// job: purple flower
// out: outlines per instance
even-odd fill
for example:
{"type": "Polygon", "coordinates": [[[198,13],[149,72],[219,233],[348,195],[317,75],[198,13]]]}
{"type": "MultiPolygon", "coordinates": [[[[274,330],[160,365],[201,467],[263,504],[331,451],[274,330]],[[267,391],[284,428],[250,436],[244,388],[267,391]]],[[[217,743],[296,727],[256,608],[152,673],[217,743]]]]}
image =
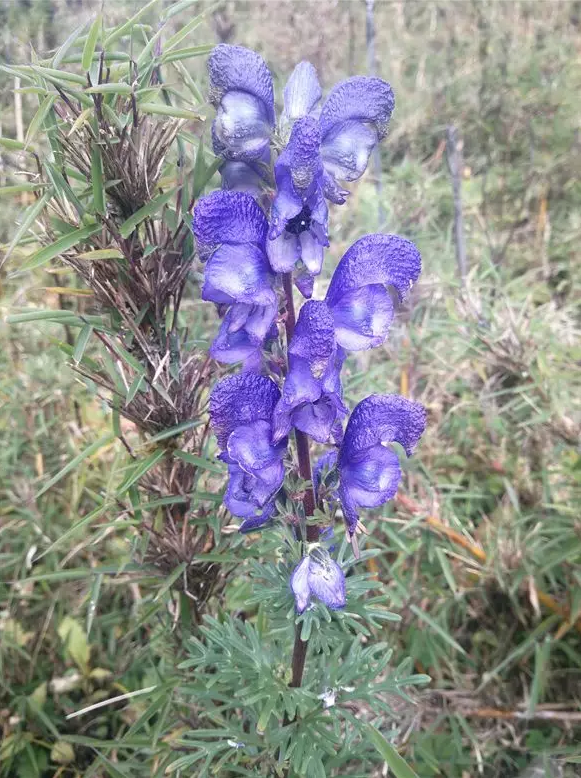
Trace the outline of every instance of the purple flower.
{"type": "Polygon", "coordinates": [[[337,343],[346,350],[364,350],[381,345],[386,339],[394,314],[394,307],[387,286],[394,287],[401,301],[421,273],[421,259],[418,249],[409,241],[396,235],[372,234],[361,238],[349,248],[336,267],[327,292],[326,301],[334,317],[337,343]]]}
{"type": "Polygon", "coordinates": [[[326,196],[333,202],[340,204],[345,202],[347,193],[337,185],[337,180],[356,181],[366,169],[370,155],[375,145],[386,137],[388,124],[396,102],[390,85],[381,79],[357,76],[339,83],[333,88],[323,106],[320,117],[321,135],[321,154],[326,173],[326,196]]]}
{"type": "Polygon", "coordinates": [[[206,260],[202,298],[220,305],[230,306],[222,322],[219,333],[209,351],[217,361],[228,363],[243,361],[246,367],[257,367],[260,363],[262,347],[272,328],[277,312],[277,299],[273,287],[274,278],[266,255],[265,246],[268,225],[264,213],[249,193],[221,190],[201,199],[194,209],[193,230],[196,237],[200,257],[206,260]]]}
{"type": "Polygon", "coordinates": [[[288,144],[275,164],[276,196],[272,206],[268,250],[271,265],[275,272],[290,272],[300,259],[311,275],[319,275],[322,264],[324,247],[328,245],[328,209],[323,192],[323,168],[319,151],[320,143],[320,131],[318,121],[309,115],[297,120],[293,127],[288,144]]]}
{"type": "Polygon", "coordinates": [[[293,338],[288,349],[289,359],[289,371],[284,384],[282,395],[275,409],[273,424],[275,441],[282,439],[294,427],[304,432],[320,443],[328,442],[331,435],[338,444],[342,437],[341,419],[348,413],[342,401],[342,391],[340,381],[340,372],[344,358],[344,352],[336,347],[333,318],[325,302],[312,300],[305,303],[301,309],[293,338]]]}
{"type": "Polygon", "coordinates": [[[234,515],[244,519],[240,529],[243,533],[261,526],[271,517],[275,507],[274,499],[284,480],[284,470],[283,459],[287,445],[286,439],[274,444],[272,440],[272,415],[280,394],[276,385],[270,378],[253,373],[246,372],[226,377],[215,386],[210,398],[210,420],[221,450],[220,459],[228,464],[229,480],[224,502],[229,511],[234,515]]]}
{"type": "Polygon", "coordinates": [[[296,65],[284,89],[284,96],[283,123],[292,124],[297,120],[308,115],[313,112],[322,95],[322,92],[314,66],[310,62],[303,61],[296,65]]]}
{"type": "Polygon", "coordinates": [[[422,405],[396,395],[371,395],[360,402],[351,414],[339,452],[337,463],[339,478],[338,496],[341,502],[349,535],[354,535],[358,519],[358,507],[376,508],[394,497],[401,477],[401,471],[397,454],[388,445],[397,441],[409,457],[426,428],[426,412],[422,405]]]}
{"type": "Polygon", "coordinates": [[[290,586],[294,596],[297,612],[302,614],[309,605],[311,595],[322,601],[328,608],[337,609],[344,607],[346,603],[345,576],[339,565],[331,558],[327,550],[321,547],[316,547],[310,554],[304,557],[291,575],[290,586]]]}
{"type": "Polygon", "coordinates": [[[212,126],[212,133],[215,152],[230,160],[249,161],[262,160],[268,162],[270,138],[275,122],[273,85],[271,74],[263,59],[256,53],[243,47],[221,44],[214,48],[208,60],[209,84],[209,100],[218,111],[212,126]]]}

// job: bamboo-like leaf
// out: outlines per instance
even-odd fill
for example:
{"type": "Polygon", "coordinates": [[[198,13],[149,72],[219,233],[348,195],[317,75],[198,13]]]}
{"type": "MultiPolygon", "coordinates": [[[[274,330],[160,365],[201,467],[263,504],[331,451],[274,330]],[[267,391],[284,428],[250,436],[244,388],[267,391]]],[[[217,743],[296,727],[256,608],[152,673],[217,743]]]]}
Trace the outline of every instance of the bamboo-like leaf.
{"type": "Polygon", "coordinates": [[[115,41],[131,32],[137,21],[151,8],[159,1],[157,0],[149,0],[151,1],[144,6],[132,17],[109,33],[105,39],[103,48],[106,49],[110,48],[111,44],[115,41]]]}
{"type": "Polygon", "coordinates": [[[180,459],[201,468],[206,471],[222,475],[226,474],[225,468],[214,462],[181,450],[177,450],[172,453],[180,459]]]}
{"type": "Polygon", "coordinates": [[[76,341],[72,357],[75,363],[78,364],[82,359],[87,345],[90,339],[93,329],[92,325],[86,324],[80,331],[76,341]]]}
{"type": "Polygon", "coordinates": [[[122,224],[119,228],[119,232],[123,238],[128,238],[135,229],[139,223],[147,218],[152,216],[166,204],[172,197],[175,193],[176,189],[175,187],[163,193],[158,195],[140,209],[122,224]]]}
{"type": "Polygon", "coordinates": [[[71,33],[57,51],[54,56],[51,63],[53,68],[57,68],[73,45],[87,26],[87,21],[85,21],[71,33]]]}
{"type": "Polygon", "coordinates": [[[202,422],[200,419],[194,419],[189,421],[185,421],[179,424],[165,430],[150,438],[148,442],[151,443],[161,441],[176,436],[189,429],[199,426],[202,422]]]}
{"type": "Polygon", "coordinates": [[[112,83],[105,83],[89,87],[85,91],[86,94],[110,94],[131,95],[133,90],[129,84],[122,82],[116,82],[112,83]]]}
{"type": "Polygon", "coordinates": [[[125,478],[117,490],[117,495],[120,496],[127,492],[130,487],[137,482],[165,456],[166,452],[163,448],[157,450],[144,460],[140,461],[130,469],[129,473],[125,478]]]}
{"type": "Polygon", "coordinates": [[[172,67],[178,72],[184,83],[189,89],[194,99],[197,103],[202,104],[204,100],[201,92],[185,66],[182,62],[178,60],[171,63],[172,67]]]}
{"type": "Polygon", "coordinates": [[[92,63],[96,45],[101,32],[102,22],[102,17],[99,13],[92,24],[87,37],[83,51],[81,64],[84,71],[88,71],[90,68],[92,63]]]}
{"type": "Polygon", "coordinates": [[[69,200],[82,220],[86,210],[73,190],[60,171],[57,167],[49,162],[45,162],[45,168],[46,172],[55,190],[56,194],[69,200]]]}
{"type": "Polygon", "coordinates": [[[364,728],[368,735],[370,740],[378,752],[383,758],[395,777],[396,778],[418,778],[418,776],[399,754],[392,744],[388,742],[382,734],[371,724],[363,722],[364,728]]]}
{"type": "Polygon", "coordinates": [[[214,175],[218,170],[223,162],[222,157],[216,157],[210,164],[206,166],[203,176],[199,177],[198,180],[194,180],[193,193],[194,199],[197,199],[202,193],[205,187],[210,181],[214,175]]]}
{"type": "Polygon", "coordinates": [[[44,494],[69,473],[75,469],[86,459],[110,443],[114,440],[114,435],[110,432],[94,442],[69,462],[55,475],[44,485],[36,495],[36,499],[44,494]]]}
{"type": "Polygon", "coordinates": [[[78,259],[81,259],[91,261],[114,259],[123,259],[124,255],[117,249],[112,248],[106,249],[94,250],[82,253],[78,255],[78,259]]]}
{"type": "Polygon", "coordinates": [[[169,116],[175,118],[203,121],[206,118],[195,112],[186,109],[173,106],[169,106],[161,103],[138,103],[139,110],[143,113],[148,114],[169,116]]]}
{"type": "Polygon", "coordinates": [[[35,136],[43,122],[46,116],[51,109],[57,96],[55,95],[50,95],[41,103],[37,111],[30,122],[25,139],[25,148],[28,148],[28,145],[35,136]]]}
{"type": "Polygon", "coordinates": [[[101,155],[99,145],[93,142],[91,150],[91,171],[93,194],[93,198],[96,212],[102,215],[106,215],[105,196],[105,192],[103,184],[103,168],[101,155]]]}
{"type": "Polygon", "coordinates": [[[0,264],[0,266],[11,256],[12,252],[46,206],[54,194],[54,189],[50,186],[42,197],[29,207],[25,213],[22,221],[13,238],[11,243],[6,252],[0,264]]]}
{"type": "Polygon", "coordinates": [[[199,2],[199,0],[181,0],[181,2],[178,2],[167,8],[162,15],[162,18],[165,22],[182,11],[199,2]]]}
{"type": "Polygon", "coordinates": [[[53,83],[63,86],[63,82],[68,82],[80,85],[84,85],[85,81],[83,77],[75,73],[51,68],[36,64],[24,65],[16,67],[15,70],[20,71],[20,73],[27,76],[34,75],[39,75],[53,83]]]}
{"type": "Polygon", "coordinates": [[[21,267],[18,272],[18,274],[37,268],[45,264],[54,258],[95,234],[101,230],[101,225],[91,225],[83,228],[77,229],[31,255],[21,267]]]}
{"type": "Polygon", "coordinates": [[[25,183],[0,187],[0,197],[5,196],[11,196],[19,193],[39,190],[44,188],[50,184],[44,182],[40,182],[36,184],[32,183],[25,183]]]}
{"type": "Polygon", "coordinates": [[[201,24],[205,16],[212,12],[219,4],[219,2],[211,5],[200,14],[192,19],[170,38],[168,40],[164,45],[164,52],[168,52],[172,50],[194,30],[201,24]]]}
{"type": "Polygon", "coordinates": [[[0,146],[12,151],[13,150],[23,150],[27,147],[24,143],[15,139],[3,137],[0,137],[0,146]]]}
{"type": "Polygon", "coordinates": [[[202,45],[180,49],[175,51],[168,51],[163,54],[160,59],[161,64],[166,64],[171,62],[180,61],[209,54],[215,46],[212,44],[210,45],[202,45]]]}

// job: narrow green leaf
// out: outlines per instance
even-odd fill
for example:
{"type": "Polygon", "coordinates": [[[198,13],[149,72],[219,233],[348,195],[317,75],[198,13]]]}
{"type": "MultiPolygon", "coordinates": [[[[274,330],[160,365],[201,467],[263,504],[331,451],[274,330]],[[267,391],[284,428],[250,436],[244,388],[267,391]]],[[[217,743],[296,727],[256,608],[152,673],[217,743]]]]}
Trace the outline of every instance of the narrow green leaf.
{"type": "Polygon", "coordinates": [[[203,10],[204,12],[193,18],[171,37],[167,41],[164,45],[164,53],[171,51],[194,30],[201,24],[205,16],[212,12],[220,3],[215,3],[203,10]]]}
{"type": "Polygon", "coordinates": [[[3,137],[0,137],[0,146],[5,148],[9,150],[23,150],[27,147],[24,143],[15,139],[3,137]]]}
{"type": "Polygon", "coordinates": [[[42,197],[29,207],[24,214],[22,221],[14,236],[10,245],[4,256],[3,263],[10,257],[14,249],[18,244],[22,238],[28,231],[37,218],[44,209],[54,194],[53,188],[49,187],[42,197]]]}
{"type": "Polygon", "coordinates": [[[113,42],[126,35],[129,34],[136,23],[144,14],[158,2],[158,0],[149,0],[151,1],[144,6],[132,17],[109,33],[105,40],[103,48],[108,49],[113,42]]]}
{"type": "Polygon", "coordinates": [[[189,463],[197,466],[209,472],[225,475],[225,468],[208,460],[181,450],[177,450],[172,453],[180,459],[189,463]]]}
{"type": "Polygon", "coordinates": [[[154,597],[153,602],[159,601],[175,582],[183,573],[187,566],[188,562],[182,562],[166,579],[154,597]]]}
{"type": "Polygon", "coordinates": [[[23,192],[36,191],[44,188],[50,184],[44,182],[40,182],[36,184],[32,183],[25,183],[0,187],[0,196],[9,196],[23,192]]]}
{"type": "Polygon", "coordinates": [[[188,47],[174,51],[169,51],[163,54],[160,59],[161,64],[167,64],[171,62],[180,61],[209,54],[215,46],[211,44],[209,45],[201,45],[192,47],[188,47]]]}
{"type": "Polygon", "coordinates": [[[142,374],[138,374],[134,379],[127,392],[125,403],[127,405],[129,405],[135,397],[137,393],[140,389],[145,380],[145,376],[142,374]]]}
{"type": "Polygon", "coordinates": [[[75,208],[80,218],[82,219],[86,210],[73,190],[60,171],[56,166],[49,162],[45,162],[45,169],[55,190],[55,193],[64,198],[68,199],[75,208]]]}
{"type": "Polygon", "coordinates": [[[110,94],[131,95],[133,91],[131,85],[123,82],[116,82],[112,83],[105,83],[89,87],[83,91],[87,94],[110,94]]]}
{"type": "Polygon", "coordinates": [[[210,181],[214,175],[218,170],[223,162],[222,157],[215,157],[212,161],[206,168],[205,172],[202,178],[194,182],[194,187],[193,195],[196,200],[201,195],[205,187],[210,181]]]}
{"type": "Polygon", "coordinates": [[[198,419],[193,419],[195,420],[186,421],[165,430],[149,439],[149,443],[157,442],[172,437],[176,436],[189,429],[199,426],[202,422],[198,419]]]}
{"type": "Polygon", "coordinates": [[[181,119],[198,120],[202,121],[205,117],[201,116],[197,113],[186,109],[159,103],[139,103],[138,107],[141,112],[147,114],[168,116],[174,118],[181,119]]]}
{"type": "Polygon", "coordinates": [[[72,357],[75,363],[78,364],[82,359],[87,345],[93,331],[93,327],[89,324],[85,324],[80,331],[76,341],[72,357]]]}
{"type": "Polygon", "coordinates": [[[96,614],[97,605],[99,598],[100,591],[103,579],[103,574],[98,574],[92,584],[89,602],[87,612],[86,634],[88,639],[90,634],[94,618],[96,614]]]}
{"type": "Polygon", "coordinates": [[[123,259],[124,257],[123,253],[117,249],[110,248],[112,249],[104,249],[88,251],[78,255],[78,259],[84,259],[82,260],[92,261],[112,259],[123,259]]]}
{"type": "Polygon", "coordinates": [[[131,468],[129,473],[125,478],[117,490],[117,495],[120,496],[126,492],[133,484],[137,482],[164,457],[166,453],[164,449],[158,449],[145,459],[139,462],[131,468]]]}
{"type": "Polygon", "coordinates": [[[81,64],[84,71],[88,71],[90,68],[92,63],[96,45],[101,32],[102,22],[102,17],[99,13],[92,24],[87,37],[83,51],[81,64]]]}
{"type": "Polygon", "coordinates": [[[92,225],[79,229],[77,229],[31,255],[19,269],[18,274],[37,268],[45,264],[60,254],[66,251],[95,234],[101,230],[101,225],[92,225]]]}
{"type": "Polygon", "coordinates": [[[18,66],[18,70],[25,74],[39,75],[53,83],[62,87],[64,82],[73,83],[79,85],[84,86],[85,82],[84,78],[78,74],[68,71],[51,68],[35,64],[18,66]]]}
{"type": "Polygon", "coordinates": [[[50,95],[43,100],[31,121],[28,128],[25,139],[25,148],[28,148],[29,144],[40,128],[45,118],[52,107],[56,98],[56,95],[50,95]]]}
{"type": "Polygon", "coordinates": [[[103,168],[101,155],[99,145],[93,142],[91,150],[91,171],[93,196],[96,212],[102,215],[106,214],[105,201],[105,192],[103,184],[103,168]]]}
{"type": "Polygon", "coordinates": [[[85,21],[71,33],[57,51],[54,56],[51,63],[53,68],[57,68],[73,45],[87,26],[87,21],[85,21]]]}
{"type": "Polygon", "coordinates": [[[113,433],[107,433],[89,446],[70,461],[55,475],[44,485],[36,495],[35,499],[37,499],[45,493],[69,473],[75,469],[86,459],[114,440],[113,433]]]}
{"type": "Polygon", "coordinates": [[[175,193],[176,189],[175,187],[165,192],[159,194],[135,213],[120,226],[119,231],[123,238],[128,238],[135,229],[139,223],[147,218],[152,216],[166,204],[168,203],[175,193]]]}
{"type": "Polygon", "coordinates": [[[178,2],[167,8],[162,15],[162,19],[166,21],[173,17],[175,15],[195,4],[199,3],[199,0],[181,0],[181,2],[178,2]]]}
{"type": "Polygon", "coordinates": [[[433,619],[417,606],[411,603],[410,609],[424,622],[430,627],[450,646],[455,650],[464,655],[467,653],[465,651],[459,643],[450,635],[433,619]]]}
{"type": "MultiPolygon", "coordinates": [[[[83,517],[62,534],[44,551],[35,557],[35,561],[39,561],[43,557],[49,554],[68,540],[80,530],[84,529],[95,519],[102,515],[108,508],[112,507],[113,503],[105,503],[83,517]]],[[[114,440],[114,435],[110,435],[110,440],[114,440]]]]}
{"type": "Polygon", "coordinates": [[[389,743],[376,727],[366,722],[362,722],[370,740],[378,752],[383,758],[395,777],[396,778],[418,778],[418,776],[399,754],[392,744],[389,743]]]}

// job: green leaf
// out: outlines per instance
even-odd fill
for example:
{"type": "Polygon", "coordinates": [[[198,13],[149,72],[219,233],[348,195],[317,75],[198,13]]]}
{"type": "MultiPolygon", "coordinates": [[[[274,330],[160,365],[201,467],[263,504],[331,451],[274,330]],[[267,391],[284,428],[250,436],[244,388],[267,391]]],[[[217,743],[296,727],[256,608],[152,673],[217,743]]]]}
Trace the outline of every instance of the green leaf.
{"type": "Polygon", "coordinates": [[[214,3],[197,16],[192,19],[170,38],[167,41],[164,45],[164,54],[172,50],[194,30],[200,25],[206,15],[212,12],[220,3],[214,3]]]}
{"type": "Polygon", "coordinates": [[[94,250],[82,253],[78,255],[78,259],[84,259],[82,260],[92,261],[112,259],[123,259],[124,257],[123,253],[117,249],[109,249],[94,250]]]}
{"type": "Polygon", "coordinates": [[[10,186],[0,187],[0,196],[9,196],[23,192],[34,191],[45,188],[49,184],[42,182],[36,184],[30,183],[24,183],[10,186]]]}
{"type": "Polygon", "coordinates": [[[101,230],[101,225],[90,225],[90,226],[78,229],[62,237],[53,243],[32,254],[18,270],[18,274],[37,268],[45,264],[60,254],[66,251],[95,234],[101,230]]]}
{"type": "Polygon", "coordinates": [[[194,180],[193,195],[194,199],[197,199],[202,193],[205,187],[210,181],[214,175],[218,170],[223,162],[222,157],[215,157],[210,164],[206,168],[203,176],[197,180],[194,180]]]}
{"type": "Polygon", "coordinates": [[[224,467],[221,467],[218,463],[214,463],[208,460],[181,450],[177,450],[172,453],[180,459],[189,463],[197,466],[209,472],[225,475],[226,471],[224,467]]]}
{"type": "Polygon", "coordinates": [[[131,95],[133,91],[131,85],[123,82],[116,82],[112,83],[105,83],[86,88],[85,90],[85,94],[112,94],[131,95]]]}
{"type": "Polygon", "coordinates": [[[198,419],[193,419],[195,420],[186,421],[165,430],[157,434],[148,440],[150,443],[157,442],[172,437],[176,436],[187,430],[197,426],[203,423],[198,419]]]}
{"type": "Polygon", "coordinates": [[[96,212],[102,215],[106,215],[105,198],[105,192],[103,184],[103,168],[101,155],[99,145],[93,142],[91,150],[91,171],[93,198],[96,212]]]}
{"type": "Polygon", "coordinates": [[[397,751],[373,725],[364,722],[363,726],[374,746],[396,778],[418,778],[418,776],[409,766],[397,751]]]}
{"type": "Polygon", "coordinates": [[[135,229],[139,223],[147,218],[152,216],[166,204],[167,204],[175,193],[176,189],[175,187],[159,195],[154,198],[135,213],[120,226],[119,231],[123,238],[128,238],[135,229]]]}
{"type": "Polygon", "coordinates": [[[0,137],[0,146],[5,148],[9,150],[23,150],[27,147],[23,142],[13,139],[4,137],[0,137]]]}
{"type": "Polygon", "coordinates": [[[66,651],[70,657],[77,665],[83,674],[87,674],[89,669],[90,653],[90,647],[83,627],[76,620],[67,615],[60,624],[57,631],[59,636],[65,645],[66,651]]]}
{"type": "Polygon", "coordinates": [[[103,48],[108,49],[114,41],[130,33],[136,22],[154,6],[159,0],[149,0],[151,1],[144,6],[132,17],[109,33],[105,40],[103,48]]]}
{"type": "Polygon", "coordinates": [[[45,484],[37,494],[35,500],[46,492],[59,481],[78,466],[83,461],[114,440],[114,436],[111,432],[107,434],[95,441],[83,451],[76,456],[45,484]]]}
{"type": "Polygon", "coordinates": [[[84,30],[87,25],[87,21],[85,21],[71,33],[57,51],[54,56],[51,63],[53,68],[58,68],[59,64],[61,63],[68,52],[84,30]]]}
{"type": "Polygon", "coordinates": [[[214,47],[214,43],[209,45],[201,45],[192,47],[188,47],[174,51],[169,51],[163,54],[160,59],[160,64],[167,64],[171,62],[180,61],[187,59],[206,55],[210,53],[214,47]]]}
{"type": "Polygon", "coordinates": [[[426,623],[430,627],[449,645],[455,650],[464,655],[467,653],[458,642],[450,635],[434,620],[416,605],[411,604],[409,609],[418,616],[418,618],[426,623]]]}
{"type": "Polygon", "coordinates": [[[138,107],[141,112],[147,114],[168,116],[174,118],[181,119],[198,120],[202,121],[205,117],[199,115],[199,114],[184,108],[180,108],[159,103],[139,103],[138,107]]]}
{"type": "Polygon", "coordinates": [[[158,449],[144,460],[138,462],[137,464],[130,468],[130,472],[125,478],[117,490],[117,495],[119,496],[125,493],[133,484],[137,482],[164,457],[166,453],[164,449],[158,449]]]}
{"type": "Polygon", "coordinates": [[[89,324],[85,324],[81,329],[77,338],[72,357],[75,363],[78,364],[82,359],[87,345],[93,331],[93,327],[89,324]]]}
{"type": "Polygon", "coordinates": [[[50,95],[44,99],[31,121],[28,128],[25,139],[25,147],[26,149],[40,128],[45,118],[52,107],[56,98],[56,95],[50,95]]]}
{"type": "Polygon", "coordinates": [[[92,63],[96,45],[102,28],[102,17],[99,13],[92,24],[87,37],[83,51],[81,64],[84,71],[88,71],[90,68],[92,63]]]}

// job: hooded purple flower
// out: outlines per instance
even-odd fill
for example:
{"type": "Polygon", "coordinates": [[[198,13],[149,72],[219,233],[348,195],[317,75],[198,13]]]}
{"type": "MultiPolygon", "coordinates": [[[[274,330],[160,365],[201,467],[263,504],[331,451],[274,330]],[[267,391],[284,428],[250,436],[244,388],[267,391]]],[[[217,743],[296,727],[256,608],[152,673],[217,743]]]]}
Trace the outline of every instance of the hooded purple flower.
{"type": "Polygon", "coordinates": [[[273,424],[275,441],[282,439],[294,427],[304,432],[320,443],[328,442],[332,435],[337,444],[342,438],[341,420],[347,413],[347,409],[343,403],[340,379],[340,372],[344,358],[343,350],[336,347],[333,318],[325,302],[310,300],[302,306],[293,338],[288,349],[289,359],[289,371],[284,384],[282,395],[275,409],[273,424]]]}
{"type": "Polygon", "coordinates": [[[340,567],[330,556],[328,551],[321,547],[316,547],[310,554],[304,557],[291,575],[290,584],[295,599],[296,609],[299,614],[303,613],[308,606],[312,595],[317,598],[331,609],[340,609],[346,605],[345,576],[340,567]]]}
{"type": "Polygon", "coordinates": [[[214,48],[208,60],[209,86],[209,100],[217,111],[212,130],[215,154],[220,154],[227,159],[250,162],[265,159],[268,163],[270,138],[275,122],[273,82],[270,72],[263,59],[256,53],[243,47],[221,44],[214,48]]]}
{"type": "Polygon", "coordinates": [[[360,402],[351,414],[339,452],[337,460],[339,479],[338,496],[341,502],[348,531],[352,537],[356,529],[359,507],[370,508],[378,507],[394,497],[401,477],[401,472],[397,454],[389,447],[389,443],[398,442],[409,457],[426,428],[426,412],[422,405],[396,395],[371,395],[360,402]]]}
{"type": "Polygon", "coordinates": [[[387,286],[394,287],[401,301],[421,273],[421,259],[418,249],[409,241],[396,235],[372,234],[361,238],[349,248],[336,267],[327,292],[326,301],[333,315],[337,342],[343,348],[349,350],[364,350],[381,345],[386,339],[394,314],[393,302],[387,286]]]}
{"type": "MultiPolygon", "coordinates": [[[[332,89],[322,107],[319,119],[321,137],[320,152],[323,169],[323,184],[325,196],[334,203],[340,204],[344,203],[348,193],[338,185],[338,181],[355,181],[362,175],[367,166],[370,155],[377,143],[386,136],[388,124],[396,102],[390,85],[382,79],[358,76],[341,82],[332,89]]],[[[322,95],[315,68],[307,62],[301,62],[293,71],[284,92],[284,119],[291,123],[313,112],[322,95]]]]}
{"type": "Polygon", "coordinates": [[[228,510],[234,515],[244,519],[239,531],[246,532],[261,526],[271,517],[275,506],[274,499],[284,480],[284,470],[283,459],[287,445],[286,438],[277,444],[273,444],[271,420],[274,408],[280,396],[279,390],[270,378],[253,373],[246,372],[226,377],[215,386],[210,399],[210,416],[212,427],[222,451],[220,459],[228,464],[229,480],[224,502],[228,510]]]}
{"type": "Polygon", "coordinates": [[[288,144],[275,164],[276,196],[272,206],[269,236],[270,240],[267,247],[271,265],[275,272],[290,272],[300,259],[311,276],[318,275],[321,270],[324,247],[329,244],[327,235],[328,223],[328,209],[323,192],[323,168],[320,155],[320,131],[318,121],[309,115],[297,120],[293,127],[288,144]]]}
{"type": "Polygon", "coordinates": [[[225,190],[215,192],[200,200],[194,210],[193,229],[201,259],[206,260],[202,298],[220,305],[230,306],[223,320],[218,334],[209,353],[220,362],[231,363],[243,361],[246,367],[256,367],[260,364],[262,347],[271,330],[277,311],[277,299],[273,287],[274,278],[266,255],[265,246],[268,225],[263,212],[250,194],[225,190]]]}

